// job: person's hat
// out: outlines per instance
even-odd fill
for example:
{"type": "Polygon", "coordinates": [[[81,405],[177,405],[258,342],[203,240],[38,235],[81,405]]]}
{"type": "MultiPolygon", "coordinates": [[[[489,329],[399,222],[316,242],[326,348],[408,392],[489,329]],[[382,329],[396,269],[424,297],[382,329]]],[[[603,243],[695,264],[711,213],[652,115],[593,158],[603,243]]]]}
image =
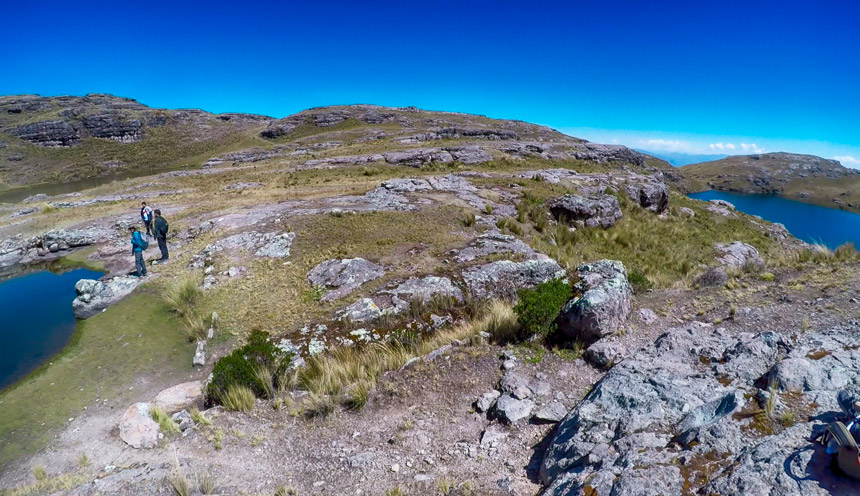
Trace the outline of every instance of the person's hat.
{"type": "Polygon", "coordinates": [[[132,225],[127,229],[131,230],[135,230],[136,228],[136,227],[132,225]]]}

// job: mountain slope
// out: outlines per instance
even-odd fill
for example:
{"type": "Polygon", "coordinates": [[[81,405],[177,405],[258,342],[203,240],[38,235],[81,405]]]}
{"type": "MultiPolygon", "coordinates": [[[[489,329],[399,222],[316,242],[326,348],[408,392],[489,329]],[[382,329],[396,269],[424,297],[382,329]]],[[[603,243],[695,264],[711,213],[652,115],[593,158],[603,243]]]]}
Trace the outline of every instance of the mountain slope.
{"type": "Polygon", "coordinates": [[[700,191],[710,189],[743,193],[774,194],[788,198],[830,207],[860,211],[860,171],[843,167],[839,162],[815,156],[779,152],[758,155],[732,156],[719,160],[689,165],[678,168],[679,174],[689,181],[692,189],[700,191]]]}
{"type": "Polygon", "coordinates": [[[248,114],[213,114],[199,110],[170,110],[150,108],[133,100],[109,95],[92,94],[85,96],[44,97],[29,95],[0,97],[0,190],[44,182],[54,182],[159,169],[256,161],[265,158],[307,155],[312,158],[362,154],[362,160],[376,161],[374,154],[426,148],[438,159],[469,163],[478,160],[537,158],[610,162],[667,171],[672,181],[671,167],[664,162],[617,145],[599,145],[565,135],[549,128],[519,121],[493,119],[475,115],[420,110],[414,107],[396,108],[361,105],[314,108],[280,119],[248,114]]]}

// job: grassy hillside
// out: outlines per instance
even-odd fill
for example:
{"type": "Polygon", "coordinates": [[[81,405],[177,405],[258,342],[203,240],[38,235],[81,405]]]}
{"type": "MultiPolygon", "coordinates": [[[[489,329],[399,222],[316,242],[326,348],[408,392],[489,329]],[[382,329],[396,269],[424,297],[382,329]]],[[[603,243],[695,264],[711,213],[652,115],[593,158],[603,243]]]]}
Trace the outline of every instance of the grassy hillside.
{"type": "Polygon", "coordinates": [[[677,169],[679,174],[686,180],[692,191],[715,190],[744,193],[774,194],[786,198],[828,207],[860,212],[860,171],[843,167],[838,161],[825,159],[815,156],[784,153],[771,153],[758,155],[734,156],[714,161],[684,166],[677,169]]]}

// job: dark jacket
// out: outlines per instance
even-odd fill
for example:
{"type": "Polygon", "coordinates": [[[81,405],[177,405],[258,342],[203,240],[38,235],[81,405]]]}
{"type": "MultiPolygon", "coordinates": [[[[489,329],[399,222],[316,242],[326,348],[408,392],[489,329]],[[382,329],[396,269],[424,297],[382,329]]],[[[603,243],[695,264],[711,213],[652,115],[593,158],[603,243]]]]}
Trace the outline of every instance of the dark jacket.
{"type": "Polygon", "coordinates": [[[165,239],[167,235],[168,229],[168,224],[166,220],[161,216],[157,216],[154,221],[153,233],[156,238],[160,238],[165,239]]]}
{"type": "Polygon", "coordinates": [[[134,253],[143,252],[143,244],[140,231],[134,231],[131,236],[132,252],[134,253]]]}

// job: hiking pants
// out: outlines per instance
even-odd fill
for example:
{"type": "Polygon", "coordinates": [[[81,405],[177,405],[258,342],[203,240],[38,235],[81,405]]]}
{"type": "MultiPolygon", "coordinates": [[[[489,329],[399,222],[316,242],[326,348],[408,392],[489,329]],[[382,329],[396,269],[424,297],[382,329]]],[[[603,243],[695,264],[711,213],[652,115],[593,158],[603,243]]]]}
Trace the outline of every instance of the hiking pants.
{"type": "Polygon", "coordinates": [[[161,252],[162,258],[162,260],[165,260],[169,258],[168,249],[166,241],[166,238],[162,237],[158,237],[157,240],[159,248],[161,252]]]}
{"type": "Polygon", "coordinates": [[[146,232],[148,236],[152,236],[151,227],[152,223],[152,219],[148,220],[145,220],[143,221],[145,225],[146,229],[146,232]]]}
{"type": "Polygon", "coordinates": [[[135,266],[138,276],[142,276],[146,275],[146,268],[143,256],[143,252],[134,252],[135,262],[135,266]]]}

